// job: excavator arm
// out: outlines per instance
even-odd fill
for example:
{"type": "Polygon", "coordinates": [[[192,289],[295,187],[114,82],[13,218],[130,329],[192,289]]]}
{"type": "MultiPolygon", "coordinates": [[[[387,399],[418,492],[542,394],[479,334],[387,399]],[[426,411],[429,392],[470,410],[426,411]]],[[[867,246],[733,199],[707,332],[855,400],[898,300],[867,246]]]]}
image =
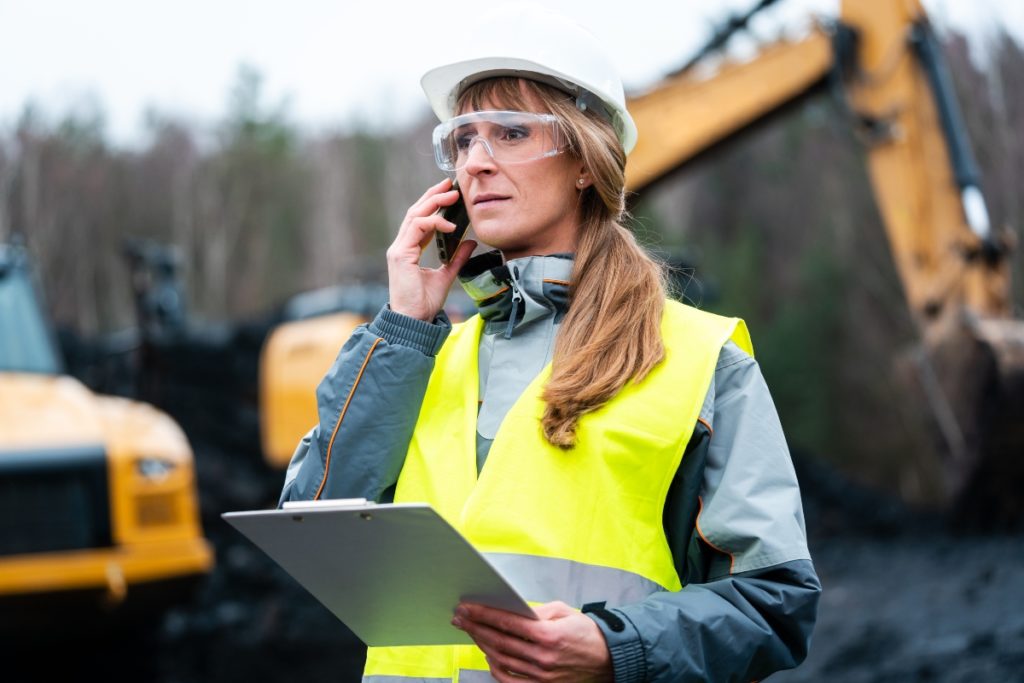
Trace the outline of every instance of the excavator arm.
{"type": "Polygon", "coordinates": [[[982,497],[991,503],[988,517],[1021,519],[1017,489],[1024,475],[1018,454],[1024,447],[1024,325],[1012,319],[1006,239],[992,231],[979,187],[978,174],[938,45],[919,0],[843,0],[840,19],[830,26],[816,26],[804,40],[771,44],[747,62],[726,64],[709,76],[691,67],[672,75],[628,103],[641,135],[627,166],[627,186],[637,193],[751,126],[812,95],[833,80],[862,142],[871,182],[906,299],[921,335],[920,388],[933,413],[944,446],[939,467],[946,479],[944,505],[976,510],[982,497]]]}
{"type": "Polygon", "coordinates": [[[641,134],[626,166],[627,190],[639,192],[765,117],[806,97],[824,83],[834,64],[832,38],[820,29],[800,42],[775,44],[766,48],[753,60],[740,64],[725,65],[711,77],[703,78],[694,74],[692,69],[671,76],[643,94],[630,99],[628,107],[641,134]]]}
{"type": "Polygon", "coordinates": [[[978,174],[936,40],[919,2],[845,1],[842,20],[858,35],[857,61],[845,83],[850,105],[860,123],[872,132],[866,138],[869,173],[910,307],[926,332],[947,310],[966,307],[980,316],[1008,316],[1010,311],[1007,263],[994,239],[978,184],[978,174]]]}
{"type": "Polygon", "coordinates": [[[817,26],[803,41],[774,43],[746,62],[726,65],[710,76],[701,76],[692,68],[669,77],[628,103],[641,134],[627,167],[627,187],[637,193],[767,117],[816,93],[833,77],[840,79],[847,107],[865,145],[869,173],[908,302],[919,323],[926,329],[945,307],[965,305],[985,316],[1009,315],[1008,272],[993,235],[978,185],[977,173],[934,38],[919,0],[846,0],[839,23],[829,27],[817,26]]]}

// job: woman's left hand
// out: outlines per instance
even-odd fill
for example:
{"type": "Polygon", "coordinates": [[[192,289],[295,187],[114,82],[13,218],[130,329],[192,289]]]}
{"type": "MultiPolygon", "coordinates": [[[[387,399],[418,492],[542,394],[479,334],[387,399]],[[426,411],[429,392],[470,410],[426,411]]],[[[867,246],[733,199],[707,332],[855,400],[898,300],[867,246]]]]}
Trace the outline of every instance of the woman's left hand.
{"type": "Polygon", "coordinates": [[[452,624],[465,631],[484,652],[489,662],[491,675],[501,683],[520,683],[524,680],[572,682],[613,680],[612,664],[608,648],[600,629],[590,618],[561,602],[552,602],[533,608],[540,620],[532,620],[506,611],[469,603],[461,603],[456,610],[452,624]]]}

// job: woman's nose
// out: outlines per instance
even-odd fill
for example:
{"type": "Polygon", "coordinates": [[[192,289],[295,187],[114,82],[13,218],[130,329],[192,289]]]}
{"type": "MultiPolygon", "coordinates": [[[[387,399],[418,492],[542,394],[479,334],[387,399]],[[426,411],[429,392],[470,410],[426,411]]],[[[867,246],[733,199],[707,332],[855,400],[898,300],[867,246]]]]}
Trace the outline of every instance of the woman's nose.
{"type": "Polygon", "coordinates": [[[464,168],[468,173],[472,173],[492,169],[494,165],[494,156],[492,148],[486,138],[478,136],[472,140],[465,154],[465,164],[464,168]]]}

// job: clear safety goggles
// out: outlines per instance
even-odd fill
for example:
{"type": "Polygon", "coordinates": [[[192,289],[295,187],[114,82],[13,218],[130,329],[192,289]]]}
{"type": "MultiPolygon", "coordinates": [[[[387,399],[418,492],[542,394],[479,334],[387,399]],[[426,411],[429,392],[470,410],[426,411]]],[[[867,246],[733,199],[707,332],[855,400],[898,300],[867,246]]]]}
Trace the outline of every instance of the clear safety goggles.
{"type": "Polygon", "coordinates": [[[511,111],[479,111],[460,115],[438,125],[433,132],[433,143],[436,162],[440,169],[447,172],[458,171],[465,167],[474,148],[478,144],[497,162],[505,164],[522,163],[558,155],[565,149],[566,142],[559,126],[557,117],[551,114],[511,111]]]}

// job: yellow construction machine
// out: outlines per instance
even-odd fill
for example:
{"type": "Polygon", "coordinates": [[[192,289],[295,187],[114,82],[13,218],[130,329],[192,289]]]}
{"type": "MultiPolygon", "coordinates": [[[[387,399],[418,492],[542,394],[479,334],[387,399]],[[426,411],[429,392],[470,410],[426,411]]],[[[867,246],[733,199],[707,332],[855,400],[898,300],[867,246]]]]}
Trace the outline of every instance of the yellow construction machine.
{"type": "MultiPolygon", "coordinates": [[[[1019,456],[1024,450],[1024,323],[1013,318],[1007,255],[1014,240],[1008,232],[993,230],[979,185],[978,171],[938,42],[919,0],[843,0],[839,20],[816,26],[803,40],[774,43],[746,62],[724,65],[711,76],[701,77],[694,68],[685,68],[629,102],[641,135],[627,167],[627,185],[640,194],[648,186],[756,122],[827,87],[836,86],[864,148],[871,183],[907,303],[921,339],[918,360],[919,395],[928,404],[942,442],[932,465],[943,473],[943,485],[931,503],[971,510],[987,509],[988,525],[1022,518],[1024,464],[1019,456]]],[[[742,26],[750,15],[733,23],[742,26]]]]}
{"type": "Polygon", "coordinates": [[[318,421],[315,388],[326,373],[344,342],[357,326],[367,321],[367,316],[352,312],[336,312],[330,314],[289,322],[277,327],[269,336],[261,352],[259,371],[259,402],[261,442],[265,460],[274,468],[284,468],[288,463],[300,439],[318,421]]]}
{"type": "Polygon", "coordinates": [[[0,629],[3,633],[85,629],[121,622],[120,616],[153,616],[188,595],[188,591],[213,567],[213,552],[201,533],[192,451],[181,429],[165,414],[148,405],[116,397],[98,395],[65,372],[24,246],[0,243],[0,629]]]}
{"type": "MultiPolygon", "coordinates": [[[[864,146],[870,177],[903,289],[921,340],[921,389],[943,438],[934,463],[944,474],[945,488],[932,502],[948,508],[967,498],[994,500],[993,515],[1019,519],[1024,468],[1019,457],[1024,445],[1024,324],[1012,318],[1007,254],[1011,240],[990,226],[976,167],[938,43],[919,0],[843,0],[839,18],[816,24],[803,39],[770,43],[745,62],[724,62],[710,73],[695,67],[703,56],[630,100],[629,107],[641,134],[627,165],[627,187],[636,194],[751,126],[825,89],[837,90],[864,146]]],[[[262,357],[264,449],[269,462],[283,467],[300,437],[316,420],[314,389],[356,321],[339,318],[308,324],[303,332],[286,324],[273,333],[262,357]]],[[[746,16],[733,18],[732,27],[744,26],[752,15],[775,1],[763,0],[746,16]]],[[[729,37],[723,32],[708,47],[719,48],[729,37]]]]}

